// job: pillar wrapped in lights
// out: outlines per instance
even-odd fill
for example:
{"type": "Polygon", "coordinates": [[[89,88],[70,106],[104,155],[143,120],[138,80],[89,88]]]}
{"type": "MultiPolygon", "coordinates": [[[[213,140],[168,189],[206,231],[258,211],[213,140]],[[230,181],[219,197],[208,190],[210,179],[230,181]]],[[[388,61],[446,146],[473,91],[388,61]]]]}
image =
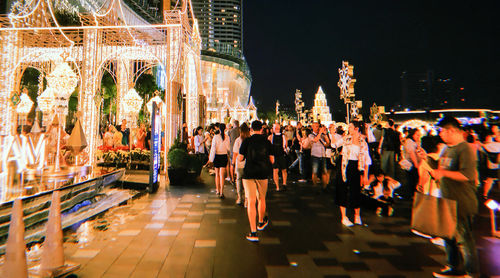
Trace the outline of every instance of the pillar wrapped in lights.
{"type": "Polygon", "coordinates": [[[143,100],[134,88],[132,88],[128,90],[128,92],[124,95],[122,100],[123,110],[126,115],[131,118],[131,127],[135,127],[136,125],[136,118],[142,106],[143,100]]]}
{"type": "Polygon", "coordinates": [[[19,116],[19,122],[20,126],[25,124],[27,115],[31,110],[34,103],[33,102],[26,93],[22,93],[20,97],[21,100],[19,104],[17,105],[16,110],[19,116]]]}
{"type": "MultiPolygon", "coordinates": [[[[67,114],[68,100],[71,95],[75,89],[78,82],[78,78],[75,72],[71,68],[67,62],[60,62],[56,67],[47,77],[48,87],[53,88],[53,92],[55,96],[56,102],[56,113],[61,114],[67,114]]],[[[63,123],[64,126],[64,120],[63,123]]]]}
{"type": "Polygon", "coordinates": [[[42,126],[46,126],[48,125],[50,120],[51,120],[51,116],[55,103],[55,98],[54,89],[47,87],[44,92],[37,97],[38,106],[42,112],[43,118],[42,126]]]}

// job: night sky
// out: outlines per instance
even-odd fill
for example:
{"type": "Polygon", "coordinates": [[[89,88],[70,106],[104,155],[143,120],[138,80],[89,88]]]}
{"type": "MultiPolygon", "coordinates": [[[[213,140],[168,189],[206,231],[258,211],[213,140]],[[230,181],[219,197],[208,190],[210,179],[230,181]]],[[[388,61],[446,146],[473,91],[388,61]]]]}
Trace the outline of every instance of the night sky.
{"type": "Polygon", "coordinates": [[[345,107],[339,98],[338,71],[343,59],[354,65],[354,73],[357,80],[355,87],[356,98],[363,101],[365,107],[372,105],[374,101],[379,105],[392,106],[401,99],[401,73],[405,71],[412,73],[424,73],[431,69],[437,77],[452,78],[458,87],[463,87],[467,97],[466,104],[471,107],[485,107],[500,109],[500,15],[500,1],[472,1],[406,0],[402,1],[292,0],[244,0],[244,53],[252,72],[253,81],[251,92],[260,109],[272,109],[277,98],[282,104],[293,105],[295,89],[301,89],[307,109],[312,106],[314,95],[319,85],[323,87],[331,108],[336,111],[345,107]]]}

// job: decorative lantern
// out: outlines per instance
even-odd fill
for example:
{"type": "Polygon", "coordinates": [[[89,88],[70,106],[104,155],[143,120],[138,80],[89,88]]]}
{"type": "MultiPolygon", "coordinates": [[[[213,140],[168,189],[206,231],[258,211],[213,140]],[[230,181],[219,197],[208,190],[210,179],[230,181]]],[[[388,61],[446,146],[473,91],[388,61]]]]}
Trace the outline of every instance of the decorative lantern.
{"type": "MultiPolygon", "coordinates": [[[[58,64],[54,70],[48,75],[47,74],[48,87],[53,89],[53,93],[55,97],[55,106],[57,114],[67,114],[68,106],[68,100],[70,96],[73,92],[77,86],[78,80],[76,73],[72,70],[68,63],[64,61],[58,64]]],[[[65,126],[65,117],[61,117],[62,121],[63,126],[65,126]]]]}
{"type": "Polygon", "coordinates": [[[127,116],[132,118],[131,123],[133,128],[137,124],[135,119],[140,110],[142,106],[143,100],[134,88],[131,88],[124,96],[122,100],[123,110],[127,116]]]}
{"type": "Polygon", "coordinates": [[[135,114],[139,113],[140,110],[143,102],[143,99],[142,99],[134,88],[131,88],[125,95],[123,98],[123,107],[126,114],[135,114]]]}
{"type": "Polygon", "coordinates": [[[78,79],[76,74],[70,67],[67,62],[63,62],[58,64],[54,70],[47,76],[48,86],[51,88],[55,89],[54,95],[59,98],[68,99],[76,87],[78,82],[78,79]]]}

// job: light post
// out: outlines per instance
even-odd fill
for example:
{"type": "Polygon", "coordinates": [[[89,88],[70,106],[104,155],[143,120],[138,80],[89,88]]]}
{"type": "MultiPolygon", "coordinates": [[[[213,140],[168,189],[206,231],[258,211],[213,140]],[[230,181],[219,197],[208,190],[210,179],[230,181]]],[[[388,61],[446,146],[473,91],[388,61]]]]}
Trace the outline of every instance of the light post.
{"type": "Polygon", "coordinates": [[[340,89],[340,99],[342,99],[346,105],[346,109],[347,115],[346,120],[348,124],[350,120],[349,114],[357,114],[357,105],[353,108],[349,107],[355,102],[354,85],[357,79],[353,79],[353,70],[354,66],[348,64],[350,63],[346,61],[342,61],[342,68],[338,68],[339,74],[339,79],[338,86],[340,89]]]}
{"type": "Polygon", "coordinates": [[[495,212],[500,209],[500,205],[494,200],[492,199],[490,199],[486,201],[485,204],[490,210],[490,215],[491,225],[492,235],[500,238],[500,231],[497,231],[496,226],[496,217],[495,212]]]}

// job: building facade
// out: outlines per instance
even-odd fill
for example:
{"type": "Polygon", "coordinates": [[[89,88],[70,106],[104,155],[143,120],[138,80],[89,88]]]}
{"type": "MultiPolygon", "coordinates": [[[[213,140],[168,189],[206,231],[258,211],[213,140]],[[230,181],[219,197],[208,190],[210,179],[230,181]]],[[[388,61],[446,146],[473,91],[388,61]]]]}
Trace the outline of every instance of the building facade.
{"type": "Polygon", "coordinates": [[[211,49],[215,50],[219,47],[223,46],[229,51],[234,51],[236,55],[234,56],[242,56],[237,53],[242,53],[243,47],[243,0],[192,0],[193,9],[200,26],[200,31],[202,38],[202,48],[207,50],[211,49]]]}
{"type": "Polygon", "coordinates": [[[193,12],[198,21],[202,44],[201,56],[202,62],[202,83],[204,94],[207,98],[207,123],[230,120],[236,117],[221,117],[225,115],[222,110],[232,110],[242,107],[248,107],[252,79],[247,63],[243,54],[243,0],[192,0],[193,12]]]}

